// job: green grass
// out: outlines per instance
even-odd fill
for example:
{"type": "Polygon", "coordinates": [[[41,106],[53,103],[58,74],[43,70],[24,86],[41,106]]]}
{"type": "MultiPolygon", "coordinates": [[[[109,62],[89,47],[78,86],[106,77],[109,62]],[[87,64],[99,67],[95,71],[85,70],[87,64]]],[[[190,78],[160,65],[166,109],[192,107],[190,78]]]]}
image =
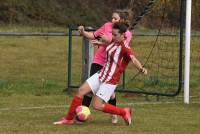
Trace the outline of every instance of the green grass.
{"type": "Polygon", "coordinates": [[[1,36],[0,41],[1,60],[0,63],[0,85],[1,89],[9,90],[13,90],[17,92],[33,92],[43,90],[51,91],[56,89],[60,89],[64,87],[66,83],[66,52],[67,42],[66,44],[67,38],[65,37],[54,37],[50,38],[34,37],[8,37],[6,38],[1,36]]]}
{"type": "MultiPolygon", "coordinates": [[[[152,134],[185,134],[198,134],[200,131],[200,83],[200,62],[196,59],[200,53],[199,38],[193,36],[191,46],[191,78],[190,84],[191,105],[183,105],[183,91],[176,97],[160,97],[158,104],[155,97],[140,95],[118,93],[118,104],[123,107],[128,105],[128,103],[135,107],[136,111],[134,118],[135,124],[129,127],[125,126],[121,118],[118,125],[114,126],[110,123],[110,116],[100,112],[92,111],[93,119],[83,125],[61,126],[55,126],[51,123],[57,120],[64,115],[69,104],[72,98],[64,95],[63,90],[66,86],[67,81],[66,77],[68,72],[66,70],[67,65],[68,37],[0,37],[0,134],[16,133],[23,134],[31,133],[55,133],[106,133],[119,134],[123,133],[152,134]]],[[[148,76],[139,75],[126,86],[129,88],[143,88],[147,91],[168,92],[173,92],[177,90],[178,70],[178,38],[161,37],[158,41],[158,45],[156,45],[152,54],[147,62],[146,66],[149,72],[148,76]]],[[[81,37],[73,37],[72,76],[72,81],[73,85],[79,85],[81,82],[81,76],[82,60],[81,37]]],[[[153,45],[155,38],[149,37],[135,37],[132,46],[138,58],[145,63],[153,45]]],[[[126,71],[126,82],[130,80],[138,71],[130,64],[126,71]]],[[[27,32],[32,29],[27,28],[27,32]]],[[[17,29],[16,31],[22,30],[17,29]]]]}
{"type": "Polygon", "coordinates": [[[191,103],[190,105],[186,105],[182,104],[181,98],[174,99],[170,98],[168,99],[162,98],[160,102],[155,102],[152,97],[150,102],[145,101],[143,97],[133,97],[124,98],[124,94],[118,94],[118,105],[122,107],[127,106],[127,101],[130,107],[135,107],[136,111],[133,115],[134,120],[134,124],[130,126],[126,126],[121,118],[119,118],[119,123],[116,125],[112,125],[110,121],[110,116],[107,114],[92,110],[92,119],[82,125],[76,125],[78,124],[67,126],[54,126],[52,123],[57,120],[64,115],[68,107],[71,97],[66,96],[62,95],[45,95],[41,96],[27,95],[21,95],[1,96],[2,101],[0,103],[0,116],[1,120],[0,125],[0,133],[3,134],[15,133],[24,134],[30,133],[31,134],[43,134],[41,133],[56,134],[65,133],[69,134],[73,133],[75,134],[84,133],[82,134],[90,133],[105,134],[103,133],[119,134],[123,133],[127,134],[131,133],[140,134],[167,134],[171,133],[178,134],[198,134],[200,130],[200,104],[191,103]]]}

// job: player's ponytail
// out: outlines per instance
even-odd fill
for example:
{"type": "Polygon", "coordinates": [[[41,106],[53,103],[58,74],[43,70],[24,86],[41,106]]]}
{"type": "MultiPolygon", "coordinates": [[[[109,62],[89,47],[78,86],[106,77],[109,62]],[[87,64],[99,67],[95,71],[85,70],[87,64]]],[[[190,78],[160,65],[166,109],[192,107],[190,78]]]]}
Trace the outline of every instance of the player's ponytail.
{"type": "Polygon", "coordinates": [[[130,21],[132,17],[132,12],[131,12],[128,10],[122,10],[118,9],[113,12],[119,14],[120,18],[120,23],[121,23],[125,24],[129,29],[130,25],[130,21]]]}

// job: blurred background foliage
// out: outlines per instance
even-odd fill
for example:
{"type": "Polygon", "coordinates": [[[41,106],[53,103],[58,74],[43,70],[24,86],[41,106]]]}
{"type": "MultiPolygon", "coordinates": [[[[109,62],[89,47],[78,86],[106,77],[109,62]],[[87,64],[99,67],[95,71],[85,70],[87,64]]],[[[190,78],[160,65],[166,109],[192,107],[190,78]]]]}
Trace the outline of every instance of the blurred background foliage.
{"type": "MultiPolygon", "coordinates": [[[[83,25],[97,27],[109,19],[111,15],[113,10],[118,9],[123,9],[128,7],[130,0],[72,0],[12,0],[0,0],[0,24],[11,25],[39,26],[56,26],[83,25]]],[[[163,13],[167,22],[171,26],[178,26],[180,18],[176,18],[180,12],[180,0],[157,0],[154,6],[151,14],[143,18],[140,24],[145,27],[156,28],[160,23],[160,17],[163,13]]],[[[200,0],[193,0],[192,5],[193,3],[192,14],[192,24],[193,28],[198,29],[200,28],[200,9],[200,0]]],[[[133,12],[133,16],[137,16],[141,12],[144,7],[150,0],[134,0],[134,3],[132,7],[133,12]]]]}

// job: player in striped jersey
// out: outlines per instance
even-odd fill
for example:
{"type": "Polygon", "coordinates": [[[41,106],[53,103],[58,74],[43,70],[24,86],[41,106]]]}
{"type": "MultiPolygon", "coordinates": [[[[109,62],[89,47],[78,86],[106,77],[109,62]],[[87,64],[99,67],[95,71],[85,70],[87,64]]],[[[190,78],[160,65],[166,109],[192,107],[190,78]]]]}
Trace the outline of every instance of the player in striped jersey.
{"type": "Polygon", "coordinates": [[[94,109],[102,111],[106,113],[115,114],[121,116],[124,120],[127,125],[131,125],[131,108],[120,108],[107,103],[114,91],[120,78],[121,73],[124,71],[130,61],[133,61],[132,62],[139,71],[144,74],[147,74],[147,71],[137,59],[134,55],[133,51],[132,50],[126,42],[124,38],[124,34],[127,30],[127,26],[123,23],[115,23],[113,26],[112,35],[112,39],[113,39],[111,44],[107,46],[106,51],[107,55],[106,59],[106,63],[102,69],[97,73],[92,76],[84,82],[81,86],[73,99],[68,111],[67,116],[59,121],[54,123],[55,124],[73,124],[74,122],[74,113],[77,106],[81,105],[82,101],[84,95],[92,91],[95,96],[94,95],[93,105],[94,109]]]}
{"type": "MultiPolygon", "coordinates": [[[[82,26],[79,26],[78,28],[81,35],[89,39],[90,39],[91,43],[97,45],[98,47],[95,52],[94,55],[90,70],[90,76],[94,75],[96,73],[102,69],[106,61],[106,47],[105,43],[110,44],[112,40],[112,27],[114,23],[121,22],[126,22],[128,25],[130,22],[131,16],[131,12],[127,10],[126,11],[122,10],[116,10],[112,13],[112,17],[111,21],[107,22],[104,24],[94,32],[89,32],[84,30],[86,29],[82,26]]],[[[89,107],[92,99],[93,94],[92,93],[88,93],[90,94],[85,95],[82,102],[82,105],[89,107]]],[[[128,30],[127,30],[124,35],[127,42],[127,43],[132,44],[128,42],[130,42],[132,38],[132,33],[128,30]]],[[[117,101],[115,93],[113,93],[113,94],[108,102],[108,103],[113,105],[116,106],[117,101]]],[[[118,121],[117,115],[111,115],[111,122],[115,125],[118,121]]]]}

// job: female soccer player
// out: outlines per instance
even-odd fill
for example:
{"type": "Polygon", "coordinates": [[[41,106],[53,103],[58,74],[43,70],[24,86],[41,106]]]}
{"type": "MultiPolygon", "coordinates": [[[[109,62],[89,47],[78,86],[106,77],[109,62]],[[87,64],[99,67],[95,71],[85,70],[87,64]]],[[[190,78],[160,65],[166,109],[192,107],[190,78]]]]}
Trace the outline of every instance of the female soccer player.
{"type": "Polygon", "coordinates": [[[118,82],[119,82],[121,73],[124,71],[130,60],[134,64],[137,69],[144,74],[147,74],[147,71],[141,64],[134,55],[133,51],[132,50],[127,43],[125,39],[124,35],[127,29],[127,26],[123,23],[116,23],[113,25],[112,34],[112,40],[111,44],[106,47],[106,51],[107,57],[106,62],[104,66],[100,71],[89,78],[81,85],[78,91],[73,99],[68,111],[67,116],[63,118],[59,121],[54,123],[55,124],[73,124],[74,122],[74,114],[76,107],[82,104],[83,96],[92,91],[95,96],[92,104],[94,108],[94,109],[102,111],[106,113],[114,114],[119,115],[123,118],[126,124],[129,125],[131,124],[131,109],[129,108],[121,108],[111,105],[107,103],[111,96],[113,94],[118,82]]]}
{"type": "MultiPolygon", "coordinates": [[[[85,31],[83,26],[79,26],[79,28],[78,28],[81,35],[89,39],[91,39],[94,41],[90,41],[94,44],[98,44],[98,48],[95,53],[92,65],[91,66],[90,72],[90,76],[94,75],[97,72],[102,69],[103,65],[105,64],[106,58],[106,49],[105,44],[109,44],[111,42],[112,38],[112,26],[117,22],[128,22],[130,18],[130,13],[129,13],[125,11],[117,10],[113,12],[111,22],[108,22],[94,32],[89,32],[85,31]],[[99,40],[94,40],[94,39],[98,39],[99,40]]],[[[83,99],[82,105],[89,107],[90,104],[92,99],[92,93],[88,93],[90,94],[85,95],[83,99]]],[[[128,44],[129,44],[132,38],[132,34],[131,32],[127,30],[125,33],[125,39],[127,43],[128,44]]],[[[114,93],[108,103],[116,106],[116,97],[114,93]]],[[[112,123],[115,124],[116,124],[118,120],[116,115],[112,115],[112,123]]]]}

